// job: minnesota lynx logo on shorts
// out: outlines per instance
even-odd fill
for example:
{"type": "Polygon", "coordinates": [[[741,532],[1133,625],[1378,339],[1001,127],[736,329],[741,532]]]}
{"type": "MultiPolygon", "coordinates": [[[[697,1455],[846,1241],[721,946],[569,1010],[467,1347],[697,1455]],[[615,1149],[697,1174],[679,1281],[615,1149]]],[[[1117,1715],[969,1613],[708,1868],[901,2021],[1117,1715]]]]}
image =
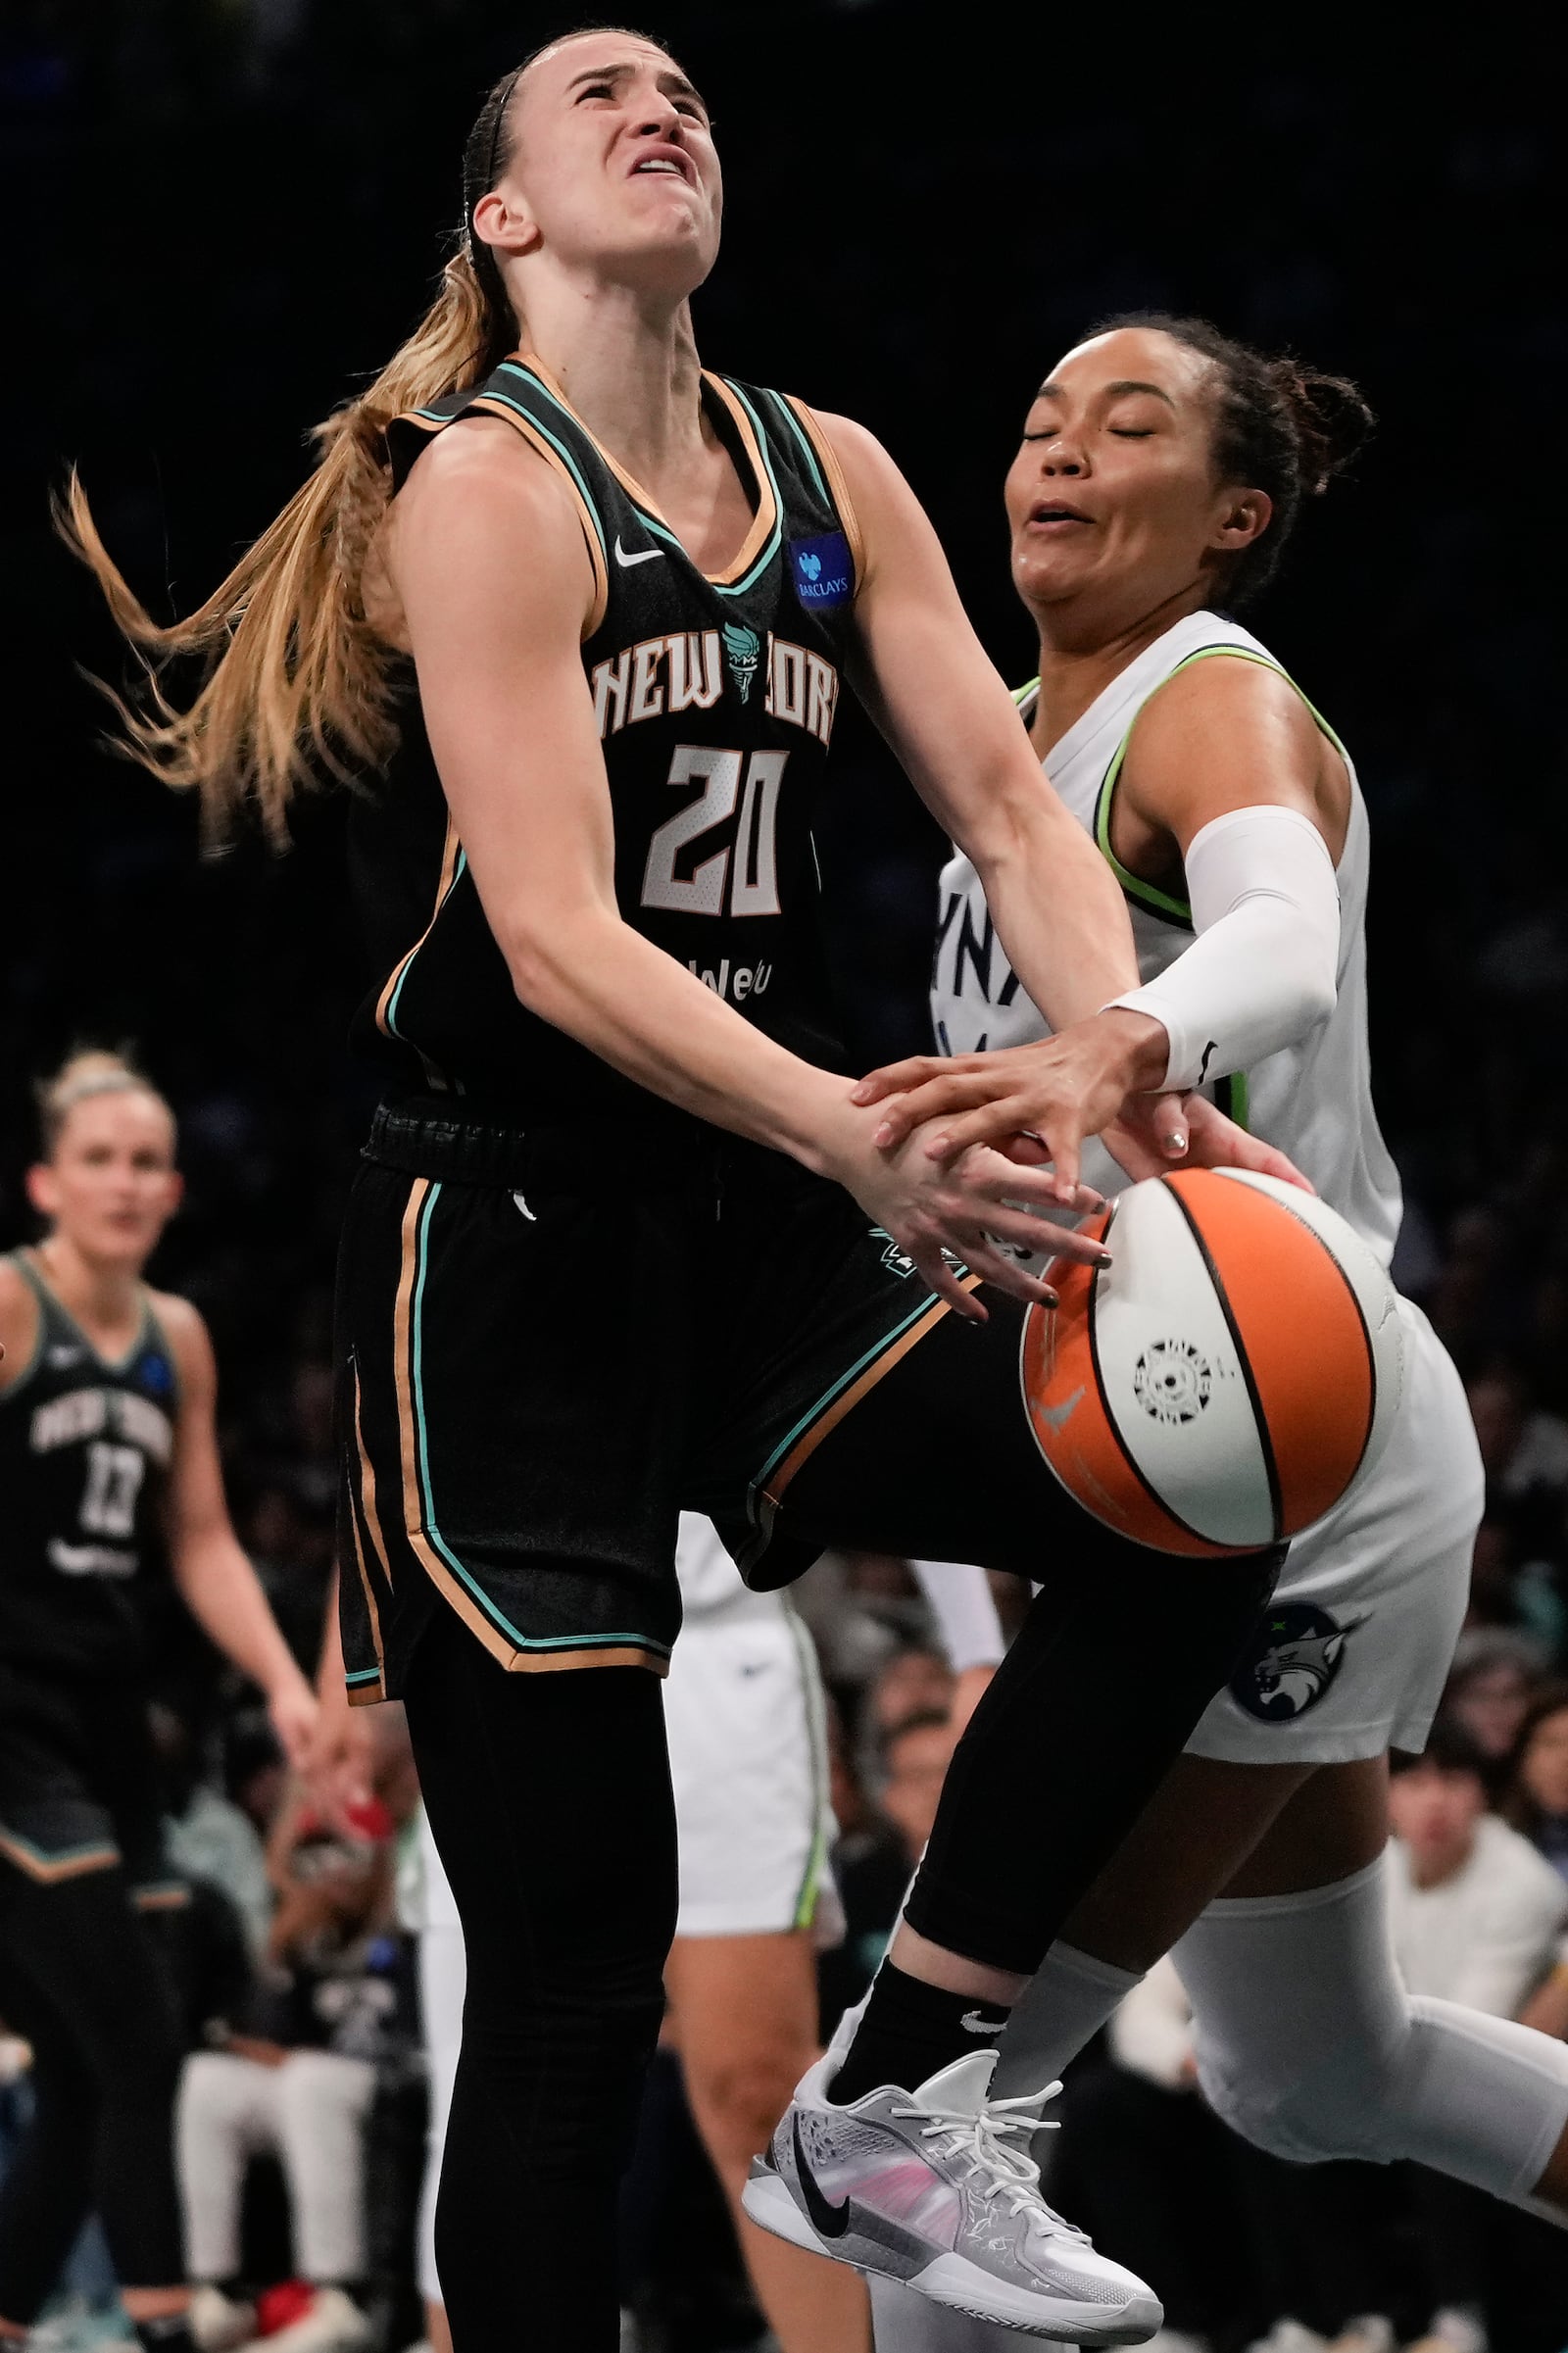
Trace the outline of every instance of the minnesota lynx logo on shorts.
{"type": "Polygon", "coordinates": [[[1343,1626],[1327,1612],[1310,1603],[1293,1603],[1270,1609],[1259,1625],[1247,1654],[1230,1683],[1231,1694],[1246,1711],[1263,1722],[1290,1722],[1303,1714],[1325,1695],[1340,1672],[1346,1643],[1362,1620],[1343,1626]]]}

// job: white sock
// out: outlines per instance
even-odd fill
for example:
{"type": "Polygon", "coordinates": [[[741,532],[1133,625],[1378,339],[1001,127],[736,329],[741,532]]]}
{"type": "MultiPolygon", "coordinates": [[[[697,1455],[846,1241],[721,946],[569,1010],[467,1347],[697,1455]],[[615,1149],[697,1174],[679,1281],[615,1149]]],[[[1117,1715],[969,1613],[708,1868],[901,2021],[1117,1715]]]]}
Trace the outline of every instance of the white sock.
{"type": "Polygon", "coordinates": [[[1082,2051],[1142,1978],[1058,1940],[1052,1946],[1039,1970],[1018,1998],[1001,2041],[996,2089],[1002,2095],[1022,2094],[1059,2077],[1069,2062],[1082,2051]]]}

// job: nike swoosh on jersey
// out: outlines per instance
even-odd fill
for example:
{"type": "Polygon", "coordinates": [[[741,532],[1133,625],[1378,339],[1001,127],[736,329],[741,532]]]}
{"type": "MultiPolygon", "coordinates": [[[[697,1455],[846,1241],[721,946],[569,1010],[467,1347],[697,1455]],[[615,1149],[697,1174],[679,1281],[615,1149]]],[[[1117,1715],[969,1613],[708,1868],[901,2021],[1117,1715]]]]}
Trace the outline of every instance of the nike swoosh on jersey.
{"type": "Polygon", "coordinates": [[[850,2201],[848,2197],[836,2206],[824,2196],[811,2172],[802,2140],[799,2115],[793,2127],[793,2145],[797,2171],[808,2217],[819,2235],[825,2238],[837,2238],[847,2233],[850,2217],[850,2201]]]}
{"type": "Polygon", "coordinates": [[[658,547],[629,553],[623,549],[618,533],[613,544],[613,551],[617,564],[625,569],[661,558],[665,552],[658,547]]]}

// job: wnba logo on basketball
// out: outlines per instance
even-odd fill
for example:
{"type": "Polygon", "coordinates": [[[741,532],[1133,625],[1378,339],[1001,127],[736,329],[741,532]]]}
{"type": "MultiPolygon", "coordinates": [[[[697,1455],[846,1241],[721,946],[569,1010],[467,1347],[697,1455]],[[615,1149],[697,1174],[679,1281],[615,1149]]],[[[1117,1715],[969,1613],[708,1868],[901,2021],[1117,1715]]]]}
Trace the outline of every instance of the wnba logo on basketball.
{"type": "Polygon", "coordinates": [[[1209,1363],[1190,1342],[1173,1339],[1156,1341],[1138,1357],[1133,1374],[1134,1396],[1147,1413],[1162,1422],[1184,1424],[1193,1421],[1208,1402],[1213,1377],[1209,1363]]]}

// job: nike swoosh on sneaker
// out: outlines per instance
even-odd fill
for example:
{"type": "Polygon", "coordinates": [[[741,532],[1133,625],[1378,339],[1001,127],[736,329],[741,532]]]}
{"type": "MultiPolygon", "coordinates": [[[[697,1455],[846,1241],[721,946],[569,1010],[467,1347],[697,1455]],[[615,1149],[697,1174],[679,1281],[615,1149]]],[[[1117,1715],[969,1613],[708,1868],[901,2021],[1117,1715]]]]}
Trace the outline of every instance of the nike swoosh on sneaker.
{"type": "Polygon", "coordinates": [[[826,2199],[813,2176],[803,2145],[798,2114],[793,2123],[793,2147],[797,2170],[808,2217],[819,2235],[825,2238],[838,2238],[847,2232],[850,2217],[850,2201],[848,2197],[838,2206],[826,2199]]]}
{"type": "Polygon", "coordinates": [[[613,546],[613,551],[617,564],[625,569],[662,557],[664,551],[657,547],[630,553],[626,552],[617,533],[613,546]]]}

